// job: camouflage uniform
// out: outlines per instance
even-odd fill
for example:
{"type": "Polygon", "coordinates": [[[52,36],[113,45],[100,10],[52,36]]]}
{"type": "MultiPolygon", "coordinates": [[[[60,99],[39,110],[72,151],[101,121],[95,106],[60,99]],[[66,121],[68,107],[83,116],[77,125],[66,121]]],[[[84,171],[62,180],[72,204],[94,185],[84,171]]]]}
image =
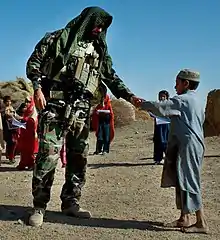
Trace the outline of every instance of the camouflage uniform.
{"type": "Polygon", "coordinates": [[[36,46],[34,51],[28,61],[27,66],[27,76],[32,81],[34,90],[41,88],[47,100],[47,105],[45,110],[40,114],[39,127],[39,132],[40,144],[33,175],[32,190],[34,199],[33,203],[35,208],[46,209],[46,206],[50,199],[51,187],[53,183],[55,170],[59,157],[57,136],[61,135],[60,134],[64,116],[63,107],[50,109],[53,103],[57,103],[57,99],[50,96],[50,89],[60,90],[65,94],[69,91],[65,100],[71,96],[73,109],[71,113],[72,119],[71,125],[66,136],[66,142],[67,162],[65,178],[65,183],[63,186],[61,195],[62,205],[61,207],[63,211],[74,206],[79,206],[78,202],[81,195],[81,190],[85,182],[85,178],[87,161],[87,157],[89,146],[88,142],[90,113],[91,101],[95,94],[100,96],[100,90],[104,87],[103,81],[117,98],[121,97],[129,101],[133,95],[120,78],[115,73],[112,67],[111,57],[108,54],[105,39],[108,26],[111,24],[112,18],[109,14],[102,9],[97,7],[90,7],[83,10],[81,14],[70,22],[65,28],[57,31],[44,37],[36,46]],[[73,80],[70,75],[63,75],[61,81],[53,81],[54,77],[65,66],[71,66],[71,55],[75,50],[79,41],[85,40],[93,27],[101,23],[105,23],[105,30],[100,34],[96,44],[96,48],[100,54],[101,64],[98,70],[100,75],[99,84],[93,96],[82,89],[82,85],[69,83],[73,80]],[[45,66],[52,58],[52,64],[45,66]],[[42,75],[47,77],[43,80],[42,75]]]}

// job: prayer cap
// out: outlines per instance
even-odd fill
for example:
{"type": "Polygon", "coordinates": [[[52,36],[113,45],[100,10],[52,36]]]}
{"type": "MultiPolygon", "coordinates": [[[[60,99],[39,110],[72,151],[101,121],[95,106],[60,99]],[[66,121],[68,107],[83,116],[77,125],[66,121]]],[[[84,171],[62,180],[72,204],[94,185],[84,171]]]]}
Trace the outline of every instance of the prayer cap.
{"type": "Polygon", "coordinates": [[[183,69],[177,74],[177,78],[181,79],[186,80],[197,82],[200,82],[200,74],[199,72],[188,69],[183,69]]]}

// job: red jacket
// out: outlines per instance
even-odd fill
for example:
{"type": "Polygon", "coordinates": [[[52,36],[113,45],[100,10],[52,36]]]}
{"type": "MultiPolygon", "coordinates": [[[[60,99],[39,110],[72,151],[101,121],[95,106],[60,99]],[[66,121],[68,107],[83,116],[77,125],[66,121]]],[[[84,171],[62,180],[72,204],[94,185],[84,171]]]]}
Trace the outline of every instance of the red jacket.
{"type": "Polygon", "coordinates": [[[97,106],[94,111],[92,115],[92,127],[94,131],[95,129],[96,137],[98,133],[99,121],[98,114],[97,110],[110,110],[110,141],[112,141],[113,140],[115,131],[114,126],[114,115],[113,110],[111,105],[111,101],[109,95],[106,95],[105,99],[104,100],[104,106],[101,104],[97,105],[97,106]]]}

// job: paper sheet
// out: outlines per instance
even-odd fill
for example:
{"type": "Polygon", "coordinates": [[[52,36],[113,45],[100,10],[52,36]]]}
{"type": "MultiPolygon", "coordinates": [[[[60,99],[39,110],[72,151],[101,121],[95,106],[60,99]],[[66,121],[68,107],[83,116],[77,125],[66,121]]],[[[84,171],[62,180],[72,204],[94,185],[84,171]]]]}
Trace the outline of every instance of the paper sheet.
{"type": "Polygon", "coordinates": [[[168,118],[159,117],[150,112],[148,112],[150,116],[156,119],[156,125],[165,124],[170,124],[170,119],[168,118]]]}
{"type": "Polygon", "coordinates": [[[98,113],[110,113],[110,110],[97,110],[98,113]]]}
{"type": "Polygon", "coordinates": [[[12,120],[12,126],[14,126],[20,128],[26,129],[26,123],[23,123],[14,118],[12,120]]]}

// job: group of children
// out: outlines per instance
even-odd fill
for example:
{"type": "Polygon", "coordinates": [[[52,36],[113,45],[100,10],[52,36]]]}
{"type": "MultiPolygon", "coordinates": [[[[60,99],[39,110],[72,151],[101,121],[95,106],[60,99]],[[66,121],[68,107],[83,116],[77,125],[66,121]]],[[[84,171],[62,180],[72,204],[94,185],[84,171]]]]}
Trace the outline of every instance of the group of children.
{"type": "MultiPolygon", "coordinates": [[[[1,164],[2,152],[5,147],[5,152],[6,158],[10,164],[15,164],[15,155],[20,155],[20,160],[16,170],[32,170],[34,166],[35,162],[35,158],[38,151],[39,144],[38,143],[38,136],[37,132],[38,124],[38,114],[35,105],[33,97],[27,97],[23,103],[15,110],[12,105],[11,97],[6,95],[3,99],[4,106],[1,107],[0,120],[0,166],[1,164]],[[13,118],[20,122],[25,123],[25,128],[21,128],[17,126],[13,125],[13,118]]],[[[62,147],[60,153],[60,157],[63,169],[66,165],[66,158],[65,139],[63,139],[62,147]]]]}
{"type": "Polygon", "coordinates": [[[30,170],[34,167],[35,155],[38,150],[37,123],[38,125],[37,112],[34,103],[34,99],[31,97],[27,97],[23,103],[15,110],[12,105],[11,97],[6,95],[3,99],[4,106],[2,106],[1,113],[2,136],[1,153],[4,148],[4,141],[6,144],[6,159],[8,159],[9,163],[14,164],[15,162],[15,156],[20,153],[20,161],[17,167],[18,170],[30,170]],[[20,128],[14,124],[16,120],[25,124],[25,128],[20,128]]]}

